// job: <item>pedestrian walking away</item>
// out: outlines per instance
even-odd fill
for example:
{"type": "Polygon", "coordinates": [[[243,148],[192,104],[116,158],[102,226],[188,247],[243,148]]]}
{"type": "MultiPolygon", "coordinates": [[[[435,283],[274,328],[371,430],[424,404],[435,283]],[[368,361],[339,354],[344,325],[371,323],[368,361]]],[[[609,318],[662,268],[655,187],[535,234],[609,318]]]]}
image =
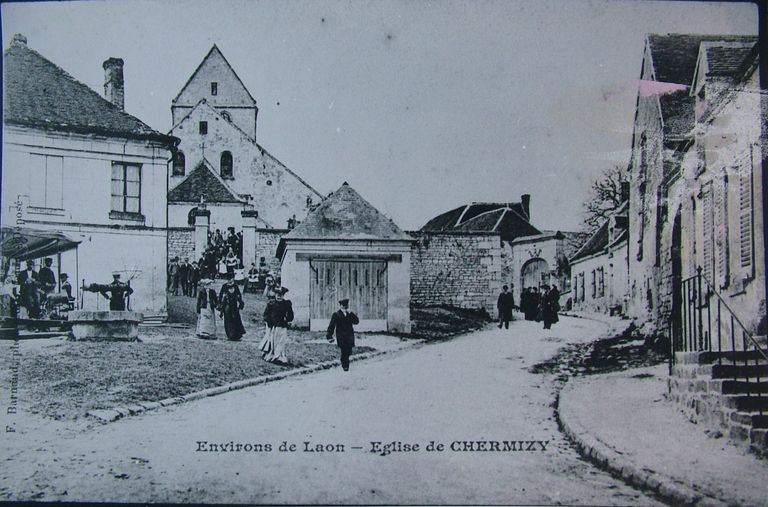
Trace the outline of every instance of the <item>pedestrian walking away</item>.
{"type": "Polygon", "coordinates": [[[267,326],[267,330],[265,336],[260,345],[265,360],[278,364],[289,364],[286,353],[287,331],[288,326],[294,317],[291,301],[284,298],[284,296],[289,290],[283,287],[280,287],[275,290],[275,299],[268,302],[264,312],[264,320],[267,326]]]}
{"type": "Polygon", "coordinates": [[[232,341],[238,341],[246,333],[241,318],[240,312],[244,307],[244,303],[240,291],[234,281],[230,280],[231,281],[223,285],[219,300],[220,317],[223,319],[225,332],[228,339],[232,341]]]}
{"type": "Polygon", "coordinates": [[[545,291],[542,297],[542,319],[544,323],[544,329],[550,329],[552,324],[559,322],[558,313],[560,308],[559,303],[560,292],[553,283],[552,287],[545,291]]]}
{"type": "Polygon", "coordinates": [[[514,297],[508,286],[504,285],[497,301],[497,307],[499,315],[499,329],[503,326],[507,329],[509,329],[509,323],[512,319],[512,313],[515,306],[514,297]]]}
{"type": "Polygon", "coordinates": [[[216,339],[216,311],[218,304],[216,292],[210,288],[212,280],[206,278],[199,281],[199,289],[196,306],[198,315],[196,331],[197,336],[204,339],[216,339]]]}
{"type": "Polygon", "coordinates": [[[359,319],[353,312],[349,311],[349,299],[343,299],[339,301],[340,309],[332,315],[326,335],[327,340],[332,343],[335,330],[336,342],[341,352],[340,358],[342,367],[345,371],[349,371],[349,358],[352,350],[355,345],[354,329],[353,326],[359,323],[359,319]]]}

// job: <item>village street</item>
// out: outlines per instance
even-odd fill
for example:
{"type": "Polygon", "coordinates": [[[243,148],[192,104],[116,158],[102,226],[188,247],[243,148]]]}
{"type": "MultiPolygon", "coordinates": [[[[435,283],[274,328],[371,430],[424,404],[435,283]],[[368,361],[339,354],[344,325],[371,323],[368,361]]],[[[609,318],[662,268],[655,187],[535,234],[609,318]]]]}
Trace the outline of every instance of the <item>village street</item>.
{"type": "Polygon", "coordinates": [[[539,323],[516,321],[509,331],[492,327],[443,343],[426,345],[353,364],[348,374],[337,368],[283,380],[148,413],[108,424],[65,428],[64,423],[32,421],[4,443],[11,452],[5,456],[0,474],[0,491],[5,499],[24,499],[80,501],[303,503],[431,503],[656,504],[652,500],[582,460],[558,430],[553,411],[554,385],[552,378],[527,371],[533,364],[550,357],[567,342],[586,342],[608,332],[608,324],[565,316],[555,328],[545,332],[539,323]],[[515,444],[527,450],[465,451],[464,441],[542,441],[535,444],[515,444]],[[215,452],[198,450],[229,443],[271,444],[271,452],[215,452]],[[394,442],[420,445],[417,452],[372,453],[372,442],[394,442]],[[343,445],[344,452],[305,452],[305,441],[320,444],[343,445]],[[431,439],[446,446],[442,452],[425,450],[431,439]],[[297,444],[294,452],[279,450],[283,441],[297,444]]]}

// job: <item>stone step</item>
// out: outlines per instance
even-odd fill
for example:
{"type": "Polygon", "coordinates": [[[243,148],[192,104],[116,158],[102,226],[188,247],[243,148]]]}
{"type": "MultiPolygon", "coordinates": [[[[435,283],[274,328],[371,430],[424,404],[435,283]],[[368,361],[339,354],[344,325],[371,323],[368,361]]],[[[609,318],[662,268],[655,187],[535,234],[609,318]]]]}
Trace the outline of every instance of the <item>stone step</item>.
{"type": "Polygon", "coordinates": [[[768,394],[768,377],[759,383],[755,379],[747,380],[713,380],[709,382],[710,390],[714,390],[726,394],[732,394],[763,393],[768,394]]]}
{"type": "Polygon", "coordinates": [[[755,378],[759,376],[763,379],[768,378],[768,364],[748,365],[741,365],[716,364],[712,365],[703,365],[698,367],[700,374],[707,374],[707,369],[710,369],[713,378],[719,378],[723,379],[732,378],[755,378]]]}
{"type": "Polygon", "coordinates": [[[725,407],[747,412],[756,412],[760,410],[764,412],[768,412],[768,397],[764,396],[730,395],[723,395],[723,404],[725,407]]]}
{"type": "Polygon", "coordinates": [[[764,428],[753,428],[750,432],[750,450],[761,457],[768,457],[768,429],[764,428]]]}
{"type": "Polygon", "coordinates": [[[730,415],[730,420],[732,423],[736,423],[754,428],[768,428],[768,414],[763,414],[763,415],[747,412],[733,411],[730,415]]]}
{"type": "Polygon", "coordinates": [[[697,364],[701,365],[718,363],[718,360],[731,364],[735,363],[742,363],[746,360],[752,363],[756,360],[762,364],[768,364],[768,361],[760,351],[753,350],[747,351],[719,352],[714,351],[694,352],[675,352],[675,358],[676,362],[682,364],[697,364]]]}

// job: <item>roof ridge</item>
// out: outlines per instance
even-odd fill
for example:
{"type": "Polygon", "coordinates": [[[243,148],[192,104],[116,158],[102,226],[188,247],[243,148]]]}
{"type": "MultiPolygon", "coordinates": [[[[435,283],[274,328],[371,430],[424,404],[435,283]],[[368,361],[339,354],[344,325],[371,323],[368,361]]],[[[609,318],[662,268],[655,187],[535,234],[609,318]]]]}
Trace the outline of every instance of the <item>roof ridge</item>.
{"type": "Polygon", "coordinates": [[[176,103],[182,94],[189,85],[193,79],[198,73],[204,64],[215,51],[221,56],[227,66],[232,72],[237,80],[253,103],[253,105],[256,105],[256,101],[237,73],[217,45],[214,43],[211,48],[206,54],[172,101],[172,105],[176,103]]]}

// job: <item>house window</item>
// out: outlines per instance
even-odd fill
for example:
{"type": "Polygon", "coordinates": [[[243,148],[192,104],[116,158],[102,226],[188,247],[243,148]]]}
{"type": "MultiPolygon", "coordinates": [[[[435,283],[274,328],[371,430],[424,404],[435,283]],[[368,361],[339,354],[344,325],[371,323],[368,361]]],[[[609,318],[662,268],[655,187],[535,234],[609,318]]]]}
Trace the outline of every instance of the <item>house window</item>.
{"type": "Polygon", "coordinates": [[[211,95],[216,96],[218,91],[218,83],[216,82],[211,82],[211,95]]]}
{"type": "Polygon", "coordinates": [[[591,274],[591,296],[593,299],[597,296],[596,289],[596,271],[592,269],[591,274]]]}
{"type": "Polygon", "coordinates": [[[29,199],[29,206],[36,207],[58,209],[63,209],[63,157],[33,154],[30,154],[28,171],[29,179],[28,187],[29,199]]]}
{"type": "Polygon", "coordinates": [[[583,272],[579,274],[580,299],[583,302],[585,299],[585,279],[584,272],[583,272]]]}
{"type": "Polygon", "coordinates": [[[208,122],[206,121],[200,121],[199,124],[199,134],[202,135],[207,135],[208,131],[208,122]]]}
{"type": "Polygon", "coordinates": [[[185,176],[185,154],[181,151],[177,151],[173,159],[173,163],[172,176],[185,176]]]}
{"type": "Polygon", "coordinates": [[[222,178],[233,179],[233,158],[231,152],[227,151],[223,151],[221,155],[220,160],[220,174],[222,178]]]}
{"type": "Polygon", "coordinates": [[[114,162],[112,164],[111,189],[111,211],[121,213],[126,213],[139,214],[141,211],[140,207],[141,187],[141,176],[140,165],[114,162]]]}
{"type": "Polygon", "coordinates": [[[598,297],[603,297],[605,291],[604,270],[603,266],[597,269],[597,282],[598,294],[597,292],[598,297]]]}
{"type": "MultiPolygon", "coordinates": [[[[747,165],[742,167],[739,176],[739,223],[738,246],[740,263],[740,267],[746,270],[745,276],[751,278],[754,263],[753,236],[753,198],[752,167],[747,165]]],[[[755,147],[752,147],[754,156],[755,147]]]]}
{"type": "Polygon", "coordinates": [[[579,287],[578,282],[578,275],[577,275],[573,277],[573,286],[574,300],[578,301],[578,291],[579,287]]]}

